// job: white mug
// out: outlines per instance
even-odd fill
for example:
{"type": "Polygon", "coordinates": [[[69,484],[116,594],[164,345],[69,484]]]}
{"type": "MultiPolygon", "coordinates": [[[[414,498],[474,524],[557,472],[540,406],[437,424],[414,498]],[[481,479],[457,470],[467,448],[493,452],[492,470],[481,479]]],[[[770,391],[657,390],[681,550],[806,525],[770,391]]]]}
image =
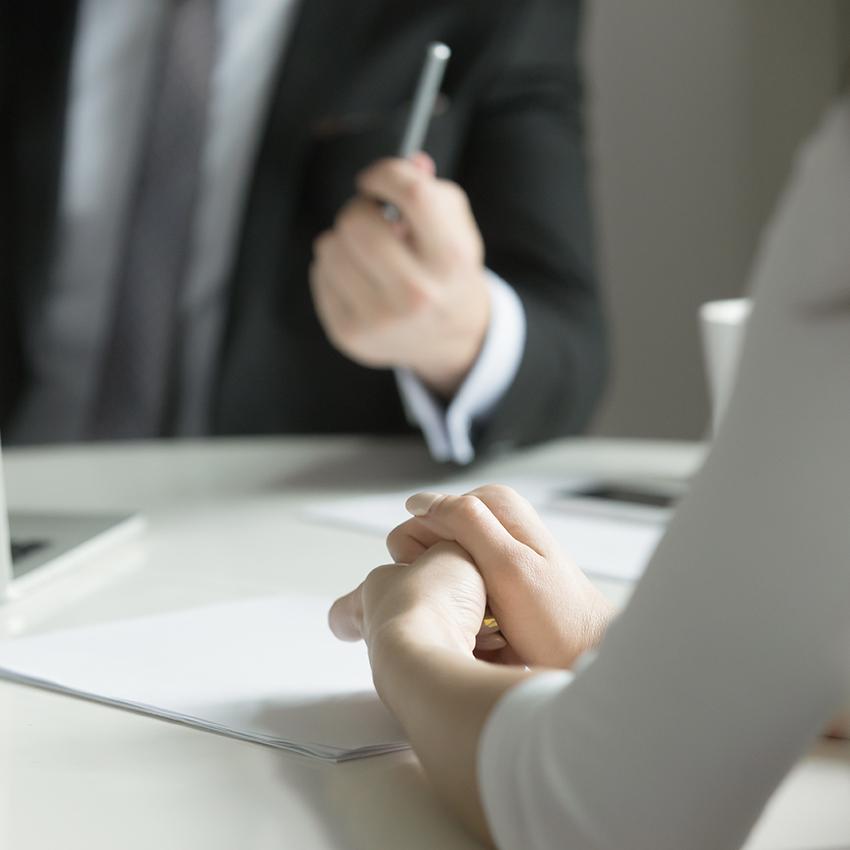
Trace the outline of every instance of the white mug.
{"type": "Polygon", "coordinates": [[[709,302],[701,306],[699,313],[704,356],[712,413],[712,427],[716,433],[734,389],[741,349],[752,304],[750,298],[738,298],[709,302]]]}

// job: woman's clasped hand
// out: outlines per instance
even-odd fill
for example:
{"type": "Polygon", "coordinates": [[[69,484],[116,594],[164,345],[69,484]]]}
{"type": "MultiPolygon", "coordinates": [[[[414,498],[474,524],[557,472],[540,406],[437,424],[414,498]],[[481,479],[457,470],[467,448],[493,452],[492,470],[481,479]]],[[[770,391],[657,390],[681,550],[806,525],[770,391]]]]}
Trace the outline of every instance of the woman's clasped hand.
{"type": "Polygon", "coordinates": [[[559,547],[531,505],[510,488],[492,484],[459,496],[422,493],[412,496],[405,506],[413,516],[391,532],[386,543],[395,564],[378,567],[353,591],[335,602],[330,614],[330,626],[337,636],[346,640],[364,639],[371,648],[381,635],[389,632],[394,640],[426,629],[429,637],[486,661],[517,665],[569,668],[581,654],[597,645],[613,615],[613,607],[559,547]],[[491,625],[490,614],[499,625],[491,625]]]}

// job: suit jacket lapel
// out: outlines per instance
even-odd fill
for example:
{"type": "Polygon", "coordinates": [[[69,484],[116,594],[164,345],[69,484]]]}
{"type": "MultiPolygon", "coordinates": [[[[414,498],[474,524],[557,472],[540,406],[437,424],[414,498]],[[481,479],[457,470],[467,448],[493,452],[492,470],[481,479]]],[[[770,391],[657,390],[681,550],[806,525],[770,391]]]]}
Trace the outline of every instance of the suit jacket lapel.
{"type": "Polygon", "coordinates": [[[281,237],[288,229],[295,199],[292,194],[307,143],[319,116],[325,114],[341,79],[349,72],[377,15],[379,4],[376,0],[299,0],[301,7],[278,74],[252,178],[244,219],[228,321],[228,336],[234,325],[242,301],[249,293],[240,292],[239,282],[246,277],[253,279],[258,269],[273,267],[281,237]]]}
{"type": "MultiPolygon", "coordinates": [[[[270,111],[269,126],[272,131],[284,128],[290,154],[295,154],[315,123],[316,118],[324,113],[333,99],[334,91],[359,55],[359,49],[377,15],[379,4],[373,0],[300,0],[301,7],[295,29],[289,43],[279,76],[277,90],[270,111]]],[[[276,153],[281,158],[282,151],[279,147],[276,153]]]]}

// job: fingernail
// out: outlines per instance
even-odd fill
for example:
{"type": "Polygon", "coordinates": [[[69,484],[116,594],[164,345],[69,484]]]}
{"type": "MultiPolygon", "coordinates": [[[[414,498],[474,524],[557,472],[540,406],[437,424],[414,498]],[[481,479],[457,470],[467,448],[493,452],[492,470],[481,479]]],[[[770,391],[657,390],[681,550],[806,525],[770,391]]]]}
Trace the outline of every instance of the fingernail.
{"type": "Polygon", "coordinates": [[[414,516],[423,516],[427,515],[434,503],[442,497],[437,493],[423,492],[414,495],[408,498],[405,504],[406,510],[414,516]]]}

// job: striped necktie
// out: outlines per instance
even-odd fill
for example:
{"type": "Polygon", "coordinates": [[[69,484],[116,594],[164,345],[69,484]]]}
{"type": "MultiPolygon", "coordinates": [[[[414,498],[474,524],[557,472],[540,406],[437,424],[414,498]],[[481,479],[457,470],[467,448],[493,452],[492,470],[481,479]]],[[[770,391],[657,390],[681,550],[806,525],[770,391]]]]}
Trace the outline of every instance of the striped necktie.
{"type": "Polygon", "coordinates": [[[157,437],[166,434],[173,404],[179,299],[192,243],[193,225],[207,125],[211,75],[215,54],[214,0],[172,0],[150,99],[149,118],[134,189],[128,207],[123,253],[116,269],[112,321],[106,335],[99,385],[96,389],[89,436],[95,439],[124,439],[157,437]]]}

